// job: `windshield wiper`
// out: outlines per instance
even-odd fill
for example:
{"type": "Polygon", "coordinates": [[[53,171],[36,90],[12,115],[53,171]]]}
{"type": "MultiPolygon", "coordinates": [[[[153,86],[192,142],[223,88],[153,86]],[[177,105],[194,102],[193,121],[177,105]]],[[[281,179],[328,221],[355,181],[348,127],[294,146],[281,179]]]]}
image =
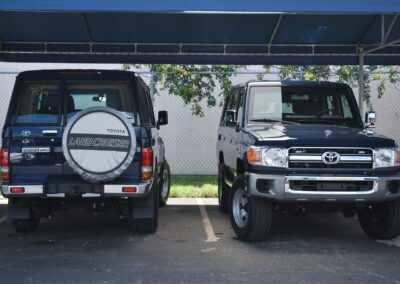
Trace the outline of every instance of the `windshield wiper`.
{"type": "Polygon", "coordinates": [[[297,125],[301,124],[296,122],[284,120],[277,120],[266,118],[258,118],[256,119],[252,119],[249,121],[258,122],[271,122],[278,123],[291,124],[297,125]]]}

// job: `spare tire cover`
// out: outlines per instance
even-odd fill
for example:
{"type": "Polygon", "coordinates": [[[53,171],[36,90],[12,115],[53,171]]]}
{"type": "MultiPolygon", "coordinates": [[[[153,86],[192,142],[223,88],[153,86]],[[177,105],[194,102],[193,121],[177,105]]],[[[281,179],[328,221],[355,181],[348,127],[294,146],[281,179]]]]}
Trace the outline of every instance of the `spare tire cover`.
{"type": "Polygon", "coordinates": [[[91,182],[98,182],[111,180],[121,175],[128,167],[131,163],[134,157],[136,148],[136,138],[134,129],[132,125],[123,114],[113,109],[106,107],[93,107],[81,111],[74,115],[67,125],[63,134],[62,142],[64,155],[69,165],[84,179],[91,182]]]}

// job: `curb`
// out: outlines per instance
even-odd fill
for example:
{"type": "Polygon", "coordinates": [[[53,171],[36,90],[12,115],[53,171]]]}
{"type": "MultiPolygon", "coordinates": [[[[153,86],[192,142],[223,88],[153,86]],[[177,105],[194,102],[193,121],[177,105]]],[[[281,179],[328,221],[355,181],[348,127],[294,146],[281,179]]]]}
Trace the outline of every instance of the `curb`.
{"type": "Polygon", "coordinates": [[[167,204],[168,205],[199,205],[199,199],[201,202],[201,204],[206,205],[210,205],[214,206],[218,205],[218,199],[216,198],[169,198],[167,204]]]}

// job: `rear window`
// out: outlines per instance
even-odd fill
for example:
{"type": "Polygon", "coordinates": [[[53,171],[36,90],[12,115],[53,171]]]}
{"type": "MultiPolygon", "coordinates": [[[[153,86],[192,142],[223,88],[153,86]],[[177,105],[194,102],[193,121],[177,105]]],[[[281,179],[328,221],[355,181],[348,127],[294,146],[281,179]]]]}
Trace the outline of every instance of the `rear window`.
{"type": "Polygon", "coordinates": [[[16,123],[22,124],[27,123],[27,124],[36,123],[57,123],[59,118],[60,91],[59,82],[25,82],[22,86],[20,93],[17,114],[16,119],[16,123]]]}
{"type": "Polygon", "coordinates": [[[20,90],[20,94],[18,98],[16,115],[14,119],[17,124],[52,124],[59,123],[62,115],[66,109],[67,120],[71,119],[77,112],[91,107],[100,106],[109,107],[124,113],[133,123],[138,122],[138,116],[134,96],[128,82],[107,82],[103,81],[83,82],[67,82],[65,96],[61,96],[62,92],[59,81],[40,82],[36,81],[34,82],[24,82],[20,90]]]}
{"type": "Polygon", "coordinates": [[[76,83],[67,83],[67,95],[66,99],[67,111],[67,118],[70,119],[73,115],[82,110],[91,107],[102,106],[109,107],[122,112],[126,114],[128,118],[136,120],[137,116],[134,100],[134,98],[131,94],[128,83],[124,82],[98,82],[86,83],[76,82],[76,83]]]}

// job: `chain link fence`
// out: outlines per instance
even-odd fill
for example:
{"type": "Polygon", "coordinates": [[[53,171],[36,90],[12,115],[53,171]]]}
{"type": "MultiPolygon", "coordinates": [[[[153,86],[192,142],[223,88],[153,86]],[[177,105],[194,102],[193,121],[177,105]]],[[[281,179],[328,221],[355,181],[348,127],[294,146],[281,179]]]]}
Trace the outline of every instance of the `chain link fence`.
{"type": "MultiPolygon", "coordinates": [[[[154,102],[155,112],[162,110],[167,110],[169,114],[169,124],[160,128],[160,133],[165,142],[166,150],[166,156],[170,164],[172,173],[182,175],[217,175],[216,143],[218,126],[222,110],[220,106],[209,108],[204,104],[202,106],[204,110],[204,117],[199,117],[193,116],[190,106],[184,104],[181,98],[168,94],[168,90],[159,90],[154,98],[154,102]]],[[[371,88],[372,89],[371,100],[373,108],[377,113],[377,118],[376,131],[384,135],[391,137],[400,143],[400,83],[395,84],[387,83],[386,89],[382,98],[378,98],[377,85],[373,82],[371,88]]],[[[3,125],[17,73],[11,72],[0,72],[0,125],[3,125]]],[[[232,79],[234,85],[240,84],[252,80],[257,80],[258,72],[248,72],[234,75],[232,79]]],[[[266,80],[279,80],[278,74],[266,74],[262,77],[266,80]]],[[[222,100],[221,90],[215,89],[215,96],[222,100]]],[[[142,76],[148,84],[150,80],[150,74],[142,74],[142,76]]],[[[355,87],[353,90],[357,97],[358,90],[355,87]]]]}

